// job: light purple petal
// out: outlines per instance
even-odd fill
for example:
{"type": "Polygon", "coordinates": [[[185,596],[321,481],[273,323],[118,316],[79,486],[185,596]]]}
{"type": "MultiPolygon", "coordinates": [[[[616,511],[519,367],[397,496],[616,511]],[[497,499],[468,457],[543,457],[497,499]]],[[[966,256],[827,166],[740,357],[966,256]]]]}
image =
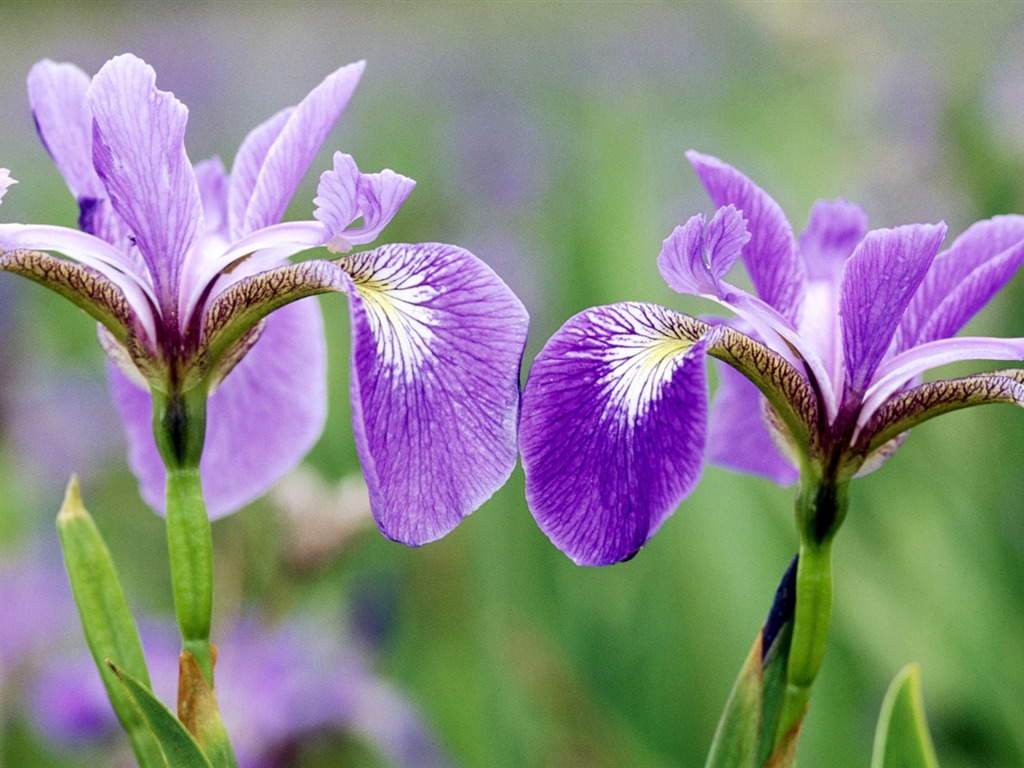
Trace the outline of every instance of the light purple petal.
{"type": "Polygon", "coordinates": [[[744,248],[742,256],[758,296],[792,322],[798,317],[806,278],[804,266],[796,251],[792,230],[782,210],[772,198],[739,171],[716,158],[689,150],[687,156],[717,208],[733,204],[746,220],[751,238],[744,248]]]}
{"type": "MultiPolygon", "coordinates": [[[[93,165],[93,114],[87,95],[91,79],[76,66],[44,60],[36,64],[30,72],[27,80],[29,99],[39,135],[80,207],[79,224],[81,229],[119,246],[125,245],[128,232],[124,223],[111,207],[106,190],[93,165]]],[[[141,262],[135,262],[136,269],[141,268],[141,262]]]]}
{"type": "MultiPolygon", "coordinates": [[[[208,512],[213,519],[234,511],[266,492],[277,480],[299,462],[321,434],[326,413],[326,355],[321,316],[316,301],[307,299],[284,307],[268,318],[260,339],[223,382],[208,402],[206,441],[200,466],[208,512]]],[[[139,479],[142,496],[156,511],[164,510],[165,469],[156,448],[152,432],[150,396],[111,367],[111,379],[115,399],[128,435],[130,465],[139,479]]]]}
{"type": "Polygon", "coordinates": [[[865,398],[858,420],[858,426],[863,426],[877,409],[894,394],[909,384],[924,371],[951,363],[972,360],[1024,360],[1024,339],[1018,338],[966,337],[955,337],[924,343],[893,357],[879,367],[865,398]]]}
{"type": "Polygon", "coordinates": [[[843,265],[868,231],[869,222],[867,214],[859,205],[849,203],[842,199],[832,200],[819,200],[812,206],[807,227],[799,237],[799,250],[810,279],[838,279],[843,265]]]}
{"type": "Polygon", "coordinates": [[[569,320],[548,342],[533,364],[524,394],[519,434],[528,503],[538,523],[554,544],[579,565],[603,565],[629,559],[644,545],[698,481],[702,468],[706,436],[707,398],[704,345],[679,332],[680,315],[652,304],[626,303],[588,309],[569,320]]]}
{"type": "Polygon", "coordinates": [[[155,302],[151,287],[145,277],[131,271],[131,264],[126,262],[121,252],[104,240],[87,233],[64,227],[44,225],[0,224],[0,250],[9,251],[18,249],[48,251],[55,251],[99,272],[119,288],[132,308],[147,338],[151,340],[155,338],[155,321],[152,308],[155,302]]]}
{"type": "Polygon", "coordinates": [[[346,105],[359,80],[365,66],[364,62],[360,61],[337,70],[311,91],[301,103],[290,113],[264,158],[237,235],[247,234],[280,221],[290,200],[313,158],[346,105]]]}
{"type": "Polygon", "coordinates": [[[750,238],[742,216],[732,205],[717,210],[709,224],[703,215],[692,216],[683,227],[677,227],[665,241],[658,259],[659,270],[669,286],[678,292],[719,297],[721,293],[719,283],[739,256],[744,245],[750,238]]]}
{"type": "Polygon", "coordinates": [[[93,80],[88,93],[94,117],[93,154],[95,167],[107,190],[113,207],[129,227],[153,278],[161,309],[173,313],[183,259],[201,231],[202,209],[196,180],[183,145],[188,111],[173,95],[156,89],[154,70],[132,54],[125,54],[108,61],[93,80]]]}
{"type": "Polygon", "coordinates": [[[735,470],[760,475],[784,486],[795,482],[799,475],[797,469],[783,457],[771,436],[763,416],[763,397],[756,387],[741,374],[729,366],[718,363],[719,385],[712,402],[708,432],[708,458],[712,463],[735,470]]]}
{"type": "Polygon", "coordinates": [[[203,211],[205,228],[207,233],[221,233],[227,236],[228,218],[227,204],[229,179],[220,157],[213,157],[196,164],[194,171],[203,211]]]}
{"type": "Polygon", "coordinates": [[[271,147],[281,132],[296,107],[289,107],[280,111],[251,131],[242,142],[233,162],[230,177],[228,202],[229,214],[229,231],[232,239],[242,237],[248,232],[242,231],[247,209],[257,182],[261,168],[271,147]]]}
{"type": "Polygon", "coordinates": [[[376,521],[385,536],[415,546],[444,536],[506,481],[516,461],[515,431],[519,397],[519,367],[525,342],[528,317],[520,302],[488,267],[467,251],[444,244],[390,245],[351,256],[338,262],[351,276],[350,305],[353,338],[351,387],[354,431],[376,521]]]}
{"type": "Polygon", "coordinates": [[[415,185],[413,180],[389,170],[376,174],[362,174],[351,156],[336,152],[333,168],[321,175],[314,215],[327,229],[332,239],[327,246],[337,252],[347,252],[353,245],[369,243],[374,240],[394,216],[415,185]],[[361,226],[347,229],[359,217],[364,221],[361,226]]]}
{"type": "Polygon", "coordinates": [[[977,313],[1012,276],[1024,260],[1024,216],[1002,216],[976,223],[956,239],[950,248],[938,255],[906,310],[897,332],[895,347],[897,351],[906,350],[915,345],[953,336],[977,313]]]}
{"type": "Polygon", "coordinates": [[[889,230],[870,231],[846,263],[840,294],[840,309],[847,383],[855,393],[863,393],[888,349],[905,310],[937,253],[946,229],[943,225],[908,225],[889,230]]]}

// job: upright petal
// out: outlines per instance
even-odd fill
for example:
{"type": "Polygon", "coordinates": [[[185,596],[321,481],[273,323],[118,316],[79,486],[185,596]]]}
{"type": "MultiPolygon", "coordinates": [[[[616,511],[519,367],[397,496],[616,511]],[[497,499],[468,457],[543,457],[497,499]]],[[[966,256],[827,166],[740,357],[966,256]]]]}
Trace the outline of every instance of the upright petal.
{"type": "Polygon", "coordinates": [[[170,93],[156,90],[154,70],[132,54],[125,54],[108,61],[93,80],[88,93],[94,117],[93,155],[95,167],[107,190],[114,208],[129,227],[153,278],[161,309],[174,313],[182,261],[201,230],[202,208],[195,176],[184,147],[184,134],[188,110],[170,93]]]}
{"type": "Polygon", "coordinates": [[[268,152],[278,137],[296,107],[289,107],[280,111],[251,131],[242,142],[232,164],[230,178],[228,202],[229,216],[229,233],[233,240],[249,233],[243,230],[247,209],[268,152]]]}
{"type": "Polygon", "coordinates": [[[351,275],[350,302],[353,342],[351,387],[354,430],[375,518],[384,535],[412,546],[442,537],[488,498],[508,477],[516,461],[516,425],[519,397],[519,367],[525,342],[528,317],[520,302],[487,266],[465,250],[443,244],[391,245],[353,255],[338,262],[351,275]]]}
{"type": "Polygon", "coordinates": [[[704,344],[699,335],[708,326],[653,304],[625,303],[589,309],[570,319],[548,342],[533,364],[524,394],[520,438],[528,502],[538,524],[554,544],[578,564],[601,565],[629,559],[644,545],[698,481],[702,468],[706,433],[707,397],[704,344]]]}
{"type": "Polygon", "coordinates": [[[9,188],[14,184],[19,183],[11,177],[9,169],[5,168],[0,168],[0,201],[1,201],[9,188]]]}
{"type": "MultiPolygon", "coordinates": [[[[87,94],[91,79],[76,66],[44,60],[36,64],[29,73],[27,84],[30,101],[39,136],[80,207],[79,228],[116,245],[125,245],[128,233],[124,223],[112,208],[106,190],[93,165],[92,159],[93,129],[92,109],[87,94]]],[[[140,271],[141,264],[132,260],[135,271],[140,271]]]]}
{"type": "Polygon", "coordinates": [[[840,309],[847,383],[857,395],[863,393],[890,345],[901,318],[936,254],[946,230],[945,224],[933,225],[908,225],[889,230],[874,230],[867,235],[847,262],[844,270],[840,294],[840,309]]]}
{"type": "Polygon", "coordinates": [[[916,345],[953,336],[976,314],[1013,275],[1024,260],[1024,216],[999,216],[976,223],[956,239],[951,247],[937,256],[905,313],[897,331],[895,349],[902,352],[916,345]]]}
{"type": "Polygon", "coordinates": [[[758,295],[790,321],[798,319],[806,277],[804,266],[796,251],[792,230],[782,210],[772,198],[739,171],[716,158],[689,150],[687,156],[716,206],[721,207],[731,204],[742,212],[751,236],[743,250],[742,257],[758,295]]]}
{"type": "Polygon", "coordinates": [[[760,475],[780,484],[787,485],[795,482],[799,472],[780,452],[770,433],[763,416],[763,397],[756,387],[741,374],[729,366],[718,364],[717,369],[719,376],[719,387],[712,402],[708,433],[708,458],[712,463],[735,470],[760,475]]]}
{"type": "MultiPolygon", "coordinates": [[[[280,221],[290,200],[313,158],[348,102],[364,70],[365,63],[361,61],[337,70],[311,91],[287,117],[266,153],[249,197],[244,218],[236,235],[244,235],[280,221]]],[[[261,147],[262,141],[251,146],[253,152],[261,147]]],[[[237,194],[244,196],[243,186],[237,194]]]]}
{"type": "Polygon", "coordinates": [[[819,200],[812,206],[807,227],[799,237],[799,249],[810,279],[838,280],[844,263],[867,233],[869,224],[867,215],[860,206],[840,199],[834,201],[819,200]]]}
{"type": "MultiPolygon", "coordinates": [[[[321,314],[315,301],[305,300],[286,306],[269,317],[258,341],[221,384],[208,403],[206,441],[200,466],[208,511],[212,519],[228,514],[265,493],[282,475],[294,467],[310,449],[322,431],[326,410],[326,355],[321,314]]],[[[111,381],[115,400],[125,425],[129,446],[129,463],[139,479],[142,496],[156,510],[163,511],[166,473],[152,437],[152,407],[149,393],[138,388],[111,366],[111,381]]]]}

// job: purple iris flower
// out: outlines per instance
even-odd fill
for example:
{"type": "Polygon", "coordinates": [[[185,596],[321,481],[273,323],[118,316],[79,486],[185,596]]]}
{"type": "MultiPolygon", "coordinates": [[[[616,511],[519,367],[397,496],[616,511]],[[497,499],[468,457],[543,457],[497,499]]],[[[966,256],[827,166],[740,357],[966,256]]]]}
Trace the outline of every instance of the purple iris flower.
{"type": "Polygon", "coordinates": [[[1002,216],[975,224],[939,254],[946,226],[923,224],[869,231],[864,210],[842,200],[815,203],[805,232],[797,239],[777,203],[739,171],[715,158],[691,152],[687,155],[718,209],[711,219],[696,215],[666,238],[658,262],[662,276],[675,291],[708,298],[735,312],[735,320],[708,322],[652,304],[629,302],[587,309],[569,320],[549,341],[534,363],[523,395],[520,441],[529,504],[542,530],[577,563],[597,565],[628,559],[644,545],[698,481],[707,451],[712,461],[788,484],[801,475],[809,487],[837,487],[883,463],[911,427],[938,414],[977,404],[1003,402],[1024,405],[1024,370],[1014,369],[926,383],[919,378],[924,371],[956,360],[1024,360],[1024,339],[952,338],[1007,281],[1024,259],[1024,216],[1002,216]],[[709,413],[704,359],[708,354],[724,362],[716,400],[709,413]],[[742,260],[756,294],[725,282],[731,267],[742,260]]]}
{"type": "MultiPolygon", "coordinates": [[[[473,254],[447,244],[388,245],[327,260],[287,263],[288,256],[323,246],[337,256],[376,239],[411,191],[415,182],[391,171],[364,175],[349,156],[336,152],[331,169],[321,175],[312,221],[280,222],[306,169],[350,98],[364,67],[361,61],[333,72],[296,106],[281,111],[247,135],[228,174],[217,157],[192,166],[183,147],[187,110],[172,94],[156,89],[153,69],[129,53],[108,61],[92,80],[75,66],[42,61],[28,77],[30,101],[41,138],[80,205],[79,230],[44,225],[0,224],[0,270],[18,273],[63,294],[99,321],[100,342],[111,363],[111,387],[128,436],[129,458],[147,502],[162,510],[167,472],[153,433],[153,402],[195,397],[207,402],[200,468],[210,516],[221,517],[260,495],[302,458],[321,433],[326,411],[324,334],[318,304],[298,299],[330,291],[348,294],[352,327],[351,392],[355,436],[377,523],[385,535],[414,546],[443,536],[506,480],[515,462],[518,372],[528,324],[525,309],[502,281],[473,254]]],[[[0,170],[0,195],[12,181],[0,170]]]]}

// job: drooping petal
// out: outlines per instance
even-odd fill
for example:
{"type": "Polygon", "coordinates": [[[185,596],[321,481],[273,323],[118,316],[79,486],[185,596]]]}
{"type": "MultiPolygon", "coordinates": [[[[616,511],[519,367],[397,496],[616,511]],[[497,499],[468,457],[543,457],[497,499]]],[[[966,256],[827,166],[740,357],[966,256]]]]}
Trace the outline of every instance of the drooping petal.
{"type": "Polygon", "coordinates": [[[743,249],[742,257],[759,297],[792,322],[798,319],[806,277],[804,266],[796,251],[792,230],[782,210],[772,198],[749,179],[731,166],[713,157],[690,151],[686,154],[717,208],[733,204],[742,214],[751,237],[743,249]]]}
{"type": "Polygon", "coordinates": [[[900,319],[937,253],[946,229],[944,224],[934,225],[908,225],[888,230],[875,230],[868,233],[846,263],[840,293],[840,310],[847,383],[853,392],[863,394],[891,343],[900,319]]]}
{"type": "MultiPolygon", "coordinates": [[[[285,473],[294,467],[312,446],[322,431],[326,410],[326,355],[321,314],[315,301],[303,301],[284,307],[268,319],[259,340],[226,378],[208,402],[205,448],[200,465],[208,511],[212,519],[228,514],[266,492],[285,473]]],[[[111,380],[116,403],[123,420],[129,443],[129,463],[139,480],[142,497],[158,511],[163,511],[166,473],[152,436],[152,407],[150,394],[128,381],[121,372],[111,367],[111,380]]]]}
{"type": "Polygon", "coordinates": [[[912,382],[916,377],[925,371],[947,364],[970,360],[1024,360],[1024,338],[964,337],[955,337],[921,344],[888,360],[878,368],[874,380],[865,395],[857,425],[862,426],[885,401],[912,382]]]}
{"type": "Polygon", "coordinates": [[[954,379],[928,382],[903,392],[890,399],[874,412],[860,433],[859,442],[863,450],[869,452],[877,449],[914,426],[941,414],[978,404],[1006,403],[1024,406],[1024,369],[1010,369],[954,379]]]}
{"type": "Polygon", "coordinates": [[[128,53],[108,61],[93,80],[88,93],[94,117],[93,160],[97,172],[104,183],[114,208],[129,227],[153,278],[161,309],[173,313],[183,259],[202,229],[202,208],[195,176],[183,145],[188,110],[170,93],[155,88],[155,71],[141,60],[128,53]]]}
{"type": "Polygon", "coordinates": [[[937,256],[904,314],[896,335],[895,350],[901,352],[919,344],[953,336],[976,314],[1013,275],[1024,260],[1024,216],[1002,216],[976,223],[956,239],[951,247],[937,256]]]}
{"type": "Polygon", "coordinates": [[[702,333],[709,326],[654,304],[626,303],[588,309],[569,320],[548,342],[533,364],[524,395],[519,435],[529,505],[538,523],[554,544],[578,564],[601,565],[629,559],[644,545],[698,481],[703,465],[707,410],[707,390],[702,333]]]}
{"type": "Polygon", "coordinates": [[[844,263],[867,233],[869,224],[868,216],[859,205],[849,203],[842,199],[816,201],[811,209],[807,227],[799,236],[799,250],[810,279],[838,280],[844,263]]]}
{"type": "Polygon", "coordinates": [[[763,397],[756,387],[741,374],[729,366],[719,364],[717,368],[719,375],[719,385],[712,402],[708,432],[708,460],[720,466],[762,476],[780,484],[789,485],[798,479],[798,470],[783,457],[769,432],[763,416],[763,397]]]}
{"type": "Polygon", "coordinates": [[[351,385],[354,431],[375,518],[384,535],[407,544],[418,545],[441,537],[486,500],[508,478],[516,459],[515,433],[519,396],[519,369],[529,317],[517,298],[487,266],[465,250],[444,244],[390,245],[338,260],[351,277],[350,298],[353,343],[351,385]]]}
{"type": "Polygon", "coordinates": [[[739,256],[744,245],[750,238],[741,214],[731,205],[718,210],[709,224],[701,214],[690,218],[684,226],[676,228],[664,242],[658,258],[659,271],[671,288],[682,293],[715,296],[721,299],[719,282],[739,256]]]}
{"type": "Polygon", "coordinates": [[[348,102],[365,68],[365,62],[360,61],[337,70],[310,92],[288,116],[274,140],[267,150],[247,204],[245,216],[236,235],[243,235],[279,222],[290,200],[313,158],[348,102]]]}

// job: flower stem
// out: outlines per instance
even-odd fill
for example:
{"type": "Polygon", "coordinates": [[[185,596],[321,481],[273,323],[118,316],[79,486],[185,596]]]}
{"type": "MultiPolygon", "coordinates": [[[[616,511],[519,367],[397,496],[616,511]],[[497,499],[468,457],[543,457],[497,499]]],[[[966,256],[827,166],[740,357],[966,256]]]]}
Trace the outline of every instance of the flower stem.
{"type": "Polygon", "coordinates": [[[212,617],[213,575],[213,555],[211,529],[202,492],[198,468],[168,469],[167,478],[167,509],[166,520],[175,610],[182,637],[183,650],[190,652],[197,662],[209,685],[213,687],[213,666],[209,640],[212,617]]]}
{"type": "Polygon", "coordinates": [[[827,483],[813,478],[802,482],[797,504],[797,520],[801,538],[796,580],[796,601],[792,639],[786,667],[786,684],[781,713],[776,732],[777,743],[802,720],[810,698],[810,690],[823,661],[830,622],[832,602],[832,578],[831,547],[834,536],[846,514],[848,483],[827,483]]]}

